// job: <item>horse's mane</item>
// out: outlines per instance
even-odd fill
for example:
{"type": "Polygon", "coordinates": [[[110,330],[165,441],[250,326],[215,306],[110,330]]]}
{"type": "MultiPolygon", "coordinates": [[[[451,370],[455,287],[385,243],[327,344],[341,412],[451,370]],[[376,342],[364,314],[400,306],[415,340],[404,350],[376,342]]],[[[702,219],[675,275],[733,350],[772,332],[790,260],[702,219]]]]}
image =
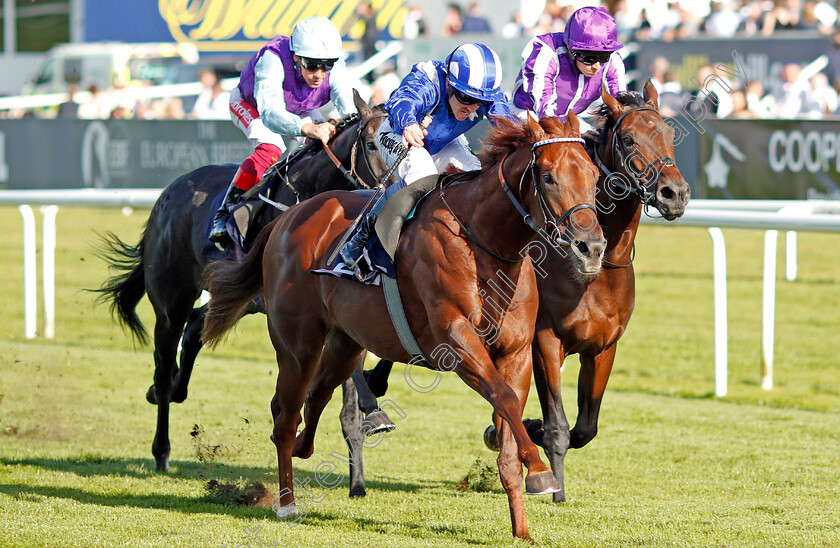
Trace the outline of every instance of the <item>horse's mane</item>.
{"type": "MultiPolygon", "coordinates": [[[[499,161],[505,156],[526,145],[534,144],[538,138],[531,129],[528,123],[517,118],[493,118],[494,124],[484,140],[484,152],[479,155],[482,166],[488,166],[493,165],[499,161]]],[[[555,117],[545,117],[540,120],[539,124],[548,137],[577,137],[569,125],[555,117]]]]}

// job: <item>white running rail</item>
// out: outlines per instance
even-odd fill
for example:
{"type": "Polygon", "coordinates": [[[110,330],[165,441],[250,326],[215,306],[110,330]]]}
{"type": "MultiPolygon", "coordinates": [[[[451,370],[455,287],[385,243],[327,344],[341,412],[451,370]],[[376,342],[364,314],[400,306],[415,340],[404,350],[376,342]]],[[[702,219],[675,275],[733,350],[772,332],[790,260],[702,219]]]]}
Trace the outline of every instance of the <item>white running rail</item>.
{"type": "MultiPolygon", "coordinates": [[[[715,342],[715,395],[721,397],[726,396],[728,370],[726,261],[725,242],[721,228],[766,229],[765,242],[762,321],[762,351],[763,363],[761,387],[770,390],[773,385],[773,364],[775,309],[776,250],[778,230],[787,230],[786,279],[793,281],[796,277],[796,231],[840,232],[840,201],[740,200],[691,200],[684,216],[673,222],[642,216],[642,223],[670,226],[688,226],[707,227],[713,242],[715,342]]],[[[0,190],[0,204],[18,204],[24,221],[25,337],[36,337],[36,240],[34,215],[30,205],[44,205],[44,270],[44,292],[46,319],[45,337],[54,337],[54,271],[55,217],[60,206],[152,207],[163,189],[78,189],[74,190],[0,190]]]]}

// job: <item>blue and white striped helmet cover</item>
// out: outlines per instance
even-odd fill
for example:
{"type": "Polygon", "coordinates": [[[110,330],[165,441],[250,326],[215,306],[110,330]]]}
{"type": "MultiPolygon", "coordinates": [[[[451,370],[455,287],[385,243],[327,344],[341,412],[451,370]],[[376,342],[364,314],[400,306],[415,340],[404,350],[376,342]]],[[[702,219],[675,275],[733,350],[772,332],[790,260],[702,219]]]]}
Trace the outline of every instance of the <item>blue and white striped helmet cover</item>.
{"type": "Polygon", "coordinates": [[[486,45],[477,43],[468,43],[458,47],[449,55],[446,61],[450,85],[465,94],[483,100],[492,100],[499,92],[502,81],[502,66],[498,55],[486,45]]]}

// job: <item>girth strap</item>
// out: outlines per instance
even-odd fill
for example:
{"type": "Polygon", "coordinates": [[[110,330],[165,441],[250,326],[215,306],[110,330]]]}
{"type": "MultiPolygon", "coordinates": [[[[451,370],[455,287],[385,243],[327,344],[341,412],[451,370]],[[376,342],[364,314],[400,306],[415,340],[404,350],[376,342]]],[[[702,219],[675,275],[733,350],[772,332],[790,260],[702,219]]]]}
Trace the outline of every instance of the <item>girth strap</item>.
{"type": "Polygon", "coordinates": [[[396,279],[382,274],[381,278],[389,314],[403,348],[412,356],[412,363],[424,364],[428,365],[430,363],[423,353],[411,331],[402,303],[396,279]]]}

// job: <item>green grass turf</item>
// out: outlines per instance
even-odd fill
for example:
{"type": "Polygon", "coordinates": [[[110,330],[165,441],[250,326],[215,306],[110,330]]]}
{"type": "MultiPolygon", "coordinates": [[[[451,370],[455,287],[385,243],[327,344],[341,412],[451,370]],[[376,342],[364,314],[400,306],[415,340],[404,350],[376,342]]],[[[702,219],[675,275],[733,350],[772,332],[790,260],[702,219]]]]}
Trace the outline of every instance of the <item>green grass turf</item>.
{"type": "MultiPolygon", "coordinates": [[[[526,545],[512,539],[505,495],[498,487],[488,492],[458,491],[461,481],[478,463],[493,467],[495,455],[484,448],[480,435],[489,421],[491,407],[451,374],[427,395],[412,391],[396,367],[388,395],[407,415],[393,416],[398,428],[365,454],[368,497],[348,500],[346,479],[335,489],[314,486],[304,519],[295,526],[275,520],[267,508],[225,505],[204,490],[208,480],[236,483],[263,481],[276,492],[276,455],[268,437],[271,427],[269,407],[276,370],[263,316],[246,317],[220,348],[200,354],[186,403],[171,406],[172,472],[158,476],[150,452],[156,409],[143,398],[153,374],[151,350],[137,348],[83,288],[98,286],[108,274],[104,264],[93,256],[94,231],[112,230],[131,243],[137,241],[148,209],[127,217],[112,209],[62,208],[58,216],[56,338],[24,339],[21,221],[14,207],[0,209],[3,302],[0,319],[0,546],[259,546],[247,533],[255,530],[261,542],[283,546],[417,546],[526,545]]],[[[780,237],[774,390],[760,389],[762,232],[725,230],[729,268],[729,396],[714,398],[711,241],[704,229],[643,226],[637,241],[637,309],[620,347],[595,440],[567,456],[566,485],[569,502],[556,506],[546,497],[525,498],[533,539],[545,546],[840,546],[840,371],[837,305],[840,300],[840,268],[835,260],[838,236],[799,233],[799,280],[787,283],[782,277],[783,243],[780,237]]],[[[339,396],[325,410],[312,459],[295,461],[297,478],[316,484],[315,468],[333,462],[342,474],[346,467],[333,453],[347,454],[337,420],[339,396]]],[[[571,358],[565,373],[566,412],[573,421],[577,361],[571,358]]],[[[148,328],[154,321],[146,300],[139,311],[148,328]]],[[[533,391],[525,415],[539,415],[533,391]]]]}

